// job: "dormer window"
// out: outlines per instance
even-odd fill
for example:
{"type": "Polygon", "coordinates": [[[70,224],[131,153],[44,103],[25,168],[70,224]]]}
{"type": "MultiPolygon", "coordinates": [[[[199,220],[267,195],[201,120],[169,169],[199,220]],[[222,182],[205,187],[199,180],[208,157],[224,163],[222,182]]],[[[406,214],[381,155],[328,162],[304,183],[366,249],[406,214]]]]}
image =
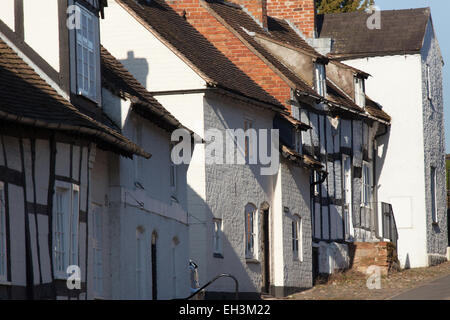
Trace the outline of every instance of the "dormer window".
{"type": "Polygon", "coordinates": [[[97,101],[99,80],[98,78],[99,70],[99,36],[98,17],[88,10],[78,5],[79,10],[79,17],[80,21],[76,30],[76,67],[77,77],[76,88],[77,94],[82,95],[94,101],[97,101]]]}
{"type": "Polygon", "coordinates": [[[359,106],[363,108],[365,107],[366,100],[365,97],[365,88],[364,79],[358,77],[354,77],[355,81],[354,88],[355,86],[355,103],[359,106]]]}
{"type": "Polygon", "coordinates": [[[320,96],[325,97],[326,95],[326,80],[325,65],[320,63],[316,63],[315,66],[315,87],[316,91],[320,96]]]}

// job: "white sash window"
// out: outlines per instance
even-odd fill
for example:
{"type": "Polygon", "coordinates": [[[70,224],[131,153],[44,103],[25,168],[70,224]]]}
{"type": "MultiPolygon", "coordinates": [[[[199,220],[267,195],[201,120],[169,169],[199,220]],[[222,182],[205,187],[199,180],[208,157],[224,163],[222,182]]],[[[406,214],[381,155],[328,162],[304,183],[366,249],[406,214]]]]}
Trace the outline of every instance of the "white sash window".
{"type": "Polygon", "coordinates": [[[297,215],[294,215],[294,217],[292,223],[292,245],[293,255],[294,259],[301,261],[303,261],[303,257],[302,236],[302,222],[301,218],[297,215]]]}
{"type": "Polygon", "coordinates": [[[60,278],[67,278],[66,272],[69,265],[78,265],[79,215],[79,186],[57,181],[56,184],[53,207],[53,258],[55,277],[60,278]]]}
{"type": "Polygon", "coordinates": [[[324,65],[320,63],[316,63],[315,72],[315,82],[316,91],[320,96],[325,97],[326,95],[326,76],[325,65],[324,65]]]}
{"type": "Polygon", "coordinates": [[[356,77],[355,78],[355,85],[354,83],[355,89],[355,103],[359,106],[363,108],[365,107],[366,100],[365,97],[365,88],[364,79],[356,77]]]}
{"type": "Polygon", "coordinates": [[[246,259],[255,259],[256,257],[255,249],[256,229],[256,208],[253,204],[248,204],[245,208],[245,227],[246,233],[245,238],[245,242],[246,248],[245,246],[246,259]]]}
{"type": "Polygon", "coordinates": [[[97,79],[99,47],[97,42],[98,34],[98,18],[93,14],[79,5],[80,11],[80,26],[76,31],[76,54],[77,76],[77,93],[85,96],[95,101],[97,97],[97,83],[100,79],[97,79]]]}
{"type": "Polygon", "coordinates": [[[372,167],[370,163],[365,162],[363,163],[362,172],[362,203],[361,205],[368,208],[371,208],[372,194],[372,167]]]}

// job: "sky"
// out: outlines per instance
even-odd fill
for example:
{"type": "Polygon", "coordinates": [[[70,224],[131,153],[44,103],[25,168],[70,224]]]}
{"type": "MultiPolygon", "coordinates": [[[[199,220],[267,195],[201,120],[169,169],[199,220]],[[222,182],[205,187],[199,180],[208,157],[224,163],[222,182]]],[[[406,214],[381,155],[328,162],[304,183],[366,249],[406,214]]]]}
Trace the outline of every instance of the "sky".
{"type": "Polygon", "coordinates": [[[445,64],[443,72],[444,72],[444,112],[446,139],[446,152],[450,154],[450,73],[450,0],[375,0],[376,5],[382,10],[401,9],[430,7],[431,11],[434,28],[437,35],[445,64]]]}

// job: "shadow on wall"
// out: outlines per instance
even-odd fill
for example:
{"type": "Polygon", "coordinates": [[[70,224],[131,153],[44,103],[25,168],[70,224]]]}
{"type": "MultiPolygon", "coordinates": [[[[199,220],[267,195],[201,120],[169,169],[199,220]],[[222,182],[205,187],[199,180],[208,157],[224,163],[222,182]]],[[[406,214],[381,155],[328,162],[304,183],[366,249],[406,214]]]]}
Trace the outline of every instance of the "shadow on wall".
{"type": "MultiPolygon", "coordinates": [[[[190,258],[198,265],[199,281],[200,287],[204,285],[218,275],[224,273],[231,274],[238,280],[239,286],[239,299],[259,299],[260,288],[256,288],[252,279],[248,273],[262,273],[262,264],[246,264],[245,259],[245,255],[243,256],[235,250],[236,243],[240,243],[242,247],[242,252],[245,252],[244,235],[242,233],[241,242],[236,241],[241,235],[234,233],[230,233],[230,229],[235,229],[237,225],[244,225],[244,207],[240,208],[242,212],[242,221],[235,221],[228,213],[237,209],[233,204],[225,203],[222,212],[216,214],[219,216],[223,212],[222,219],[223,226],[222,241],[222,252],[220,255],[214,254],[213,239],[214,221],[215,217],[212,210],[206,202],[188,184],[188,197],[195,207],[202,208],[198,210],[204,211],[204,220],[200,212],[192,210],[189,213],[189,218],[190,237],[196,234],[200,235],[198,238],[190,239],[190,258]],[[194,244],[198,242],[198,246],[194,244]]],[[[216,300],[225,299],[234,299],[235,285],[232,279],[228,278],[220,278],[206,289],[206,299],[212,299],[216,300]]]]}
{"type": "Polygon", "coordinates": [[[142,84],[144,88],[147,88],[147,77],[149,73],[149,65],[146,59],[144,58],[136,58],[134,52],[135,51],[128,51],[127,54],[127,59],[119,60],[131,74],[142,84]]]}

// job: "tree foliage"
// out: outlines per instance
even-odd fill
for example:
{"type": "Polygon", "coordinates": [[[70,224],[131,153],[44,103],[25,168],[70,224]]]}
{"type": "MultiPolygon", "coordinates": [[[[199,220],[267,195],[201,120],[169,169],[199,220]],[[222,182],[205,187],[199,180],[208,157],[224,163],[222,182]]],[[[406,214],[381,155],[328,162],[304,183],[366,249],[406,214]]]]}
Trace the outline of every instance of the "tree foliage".
{"type": "Polygon", "coordinates": [[[371,6],[375,4],[375,0],[315,0],[316,2],[317,11],[319,14],[338,13],[358,11],[363,11],[367,9],[371,6]]]}

